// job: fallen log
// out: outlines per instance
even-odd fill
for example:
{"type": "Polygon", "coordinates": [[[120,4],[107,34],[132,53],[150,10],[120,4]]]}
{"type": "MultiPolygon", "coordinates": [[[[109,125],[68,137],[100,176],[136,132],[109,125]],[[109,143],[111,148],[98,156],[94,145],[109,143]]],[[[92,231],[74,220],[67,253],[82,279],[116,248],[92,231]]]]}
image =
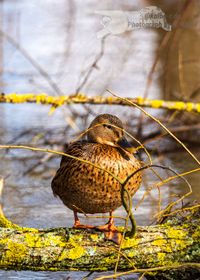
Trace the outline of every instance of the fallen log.
{"type": "Polygon", "coordinates": [[[24,228],[13,224],[2,215],[0,217],[0,269],[31,270],[50,270],[54,271],[63,270],[77,270],[100,271],[114,270],[119,255],[118,271],[140,271],[144,271],[150,269],[156,270],[156,268],[165,269],[182,266],[200,269],[200,212],[198,206],[191,211],[184,212],[185,216],[180,218],[173,217],[163,224],[159,225],[140,227],[137,228],[137,233],[135,238],[125,238],[121,245],[121,250],[119,250],[119,246],[109,241],[105,241],[103,233],[93,230],[80,230],[68,228],[58,228],[42,230],[38,229],[24,228]]]}

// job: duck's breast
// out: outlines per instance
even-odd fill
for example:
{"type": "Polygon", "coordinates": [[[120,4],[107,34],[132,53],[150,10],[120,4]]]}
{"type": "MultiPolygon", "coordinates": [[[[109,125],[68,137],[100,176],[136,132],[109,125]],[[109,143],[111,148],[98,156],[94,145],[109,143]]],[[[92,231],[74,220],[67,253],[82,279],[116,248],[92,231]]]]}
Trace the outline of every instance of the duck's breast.
{"type": "MultiPolygon", "coordinates": [[[[67,153],[81,159],[79,160],[66,157],[62,157],[61,165],[56,174],[52,182],[52,188],[55,194],[59,196],[68,207],[79,212],[90,213],[102,213],[112,211],[121,205],[121,185],[119,181],[125,180],[127,176],[138,170],[140,167],[140,163],[134,156],[127,152],[111,146],[94,143],[85,143],[77,142],[68,146],[67,153]]],[[[139,186],[141,181],[141,174],[139,172],[132,176],[125,186],[131,195],[135,193],[139,186]]]]}

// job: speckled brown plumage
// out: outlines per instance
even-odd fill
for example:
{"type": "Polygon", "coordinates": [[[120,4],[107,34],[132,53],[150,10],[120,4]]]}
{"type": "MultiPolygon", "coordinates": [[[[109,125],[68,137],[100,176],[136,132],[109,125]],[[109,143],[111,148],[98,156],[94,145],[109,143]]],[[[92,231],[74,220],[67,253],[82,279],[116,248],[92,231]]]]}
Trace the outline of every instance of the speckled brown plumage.
{"type": "MultiPolygon", "coordinates": [[[[110,212],[110,217],[109,222],[105,225],[97,228],[106,232],[106,238],[113,240],[118,243],[120,239],[117,230],[114,226],[112,212],[122,204],[121,199],[121,187],[119,182],[110,174],[85,162],[80,161],[63,155],[60,166],[52,182],[53,193],[59,197],[67,207],[73,210],[75,220],[74,227],[79,228],[95,228],[88,225],[81,225],[76,212],[89,214],[110,212]],[[112,234],[117,232],[114,238],[112,234]]],[[[66,153],[80,159],[88,161],[110,172],[118,178],[124,180],[132,173],[140,168],[140,163],[129,151],[130,145],[125,138],[122,122],[115,116],[107,114],[103,114],[96,117],[90,125],[87,134],[87,141],[79,141],[71,143],[67,146],[66,153]]],[[[140,185],[141,181],[141,173],[138,172],[130,178],[125,187],[129,192],[131,196],[136,192],[140,185]]]]}
{"type": "MultiPolygon", "coordinates": [[[[53,191],[55,195],[58,195],[66,206],[75,211],[85,213],[103,213],[112,211],[121,205],[120,186],[119,182],[109,174],[86,163],[75,160],[67,157],[63,157],[60,168],[58,170],[53,180],[52,185],[53,191]]],[[[108,170],[121,179],[126,179],[126,177],[135,171],[140,168],[140,163],[133,155],[126,151],[124,151],[119,148],[97,143],[75,142],[68,146],[66,153],[91,162],[99,166],[108,170]]],[[[138,171],[128,182],[126,187],[132,196],[137,190],[141,181],[141,175],[138,171]]]]}

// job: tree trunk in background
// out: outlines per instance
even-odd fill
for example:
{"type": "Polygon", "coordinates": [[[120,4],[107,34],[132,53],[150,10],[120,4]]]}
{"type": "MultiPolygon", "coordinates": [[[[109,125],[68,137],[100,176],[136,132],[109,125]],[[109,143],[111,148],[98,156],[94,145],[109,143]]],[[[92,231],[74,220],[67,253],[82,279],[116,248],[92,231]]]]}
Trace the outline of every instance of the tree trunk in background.
{"type": "MultiPolygon", "coordinates": [[[[160,78],[163,90],[164,99],[169,100],[179,100],[195,102],[200,102],[200,27],[200,0],[184,0],[186,1],[178,0],[170,1],[166,0],[162,1],[155,0],[149,1],[148,0],[148,5],[155,5],[161,8],[165,12],[168,24],[172,24],[172,29],[169,40],[164,46],[161,51],[161,56],[163,68],[163,72],[160,78]]],[[[185,113],[181,113],[182,119],[185,123],[190,123],[199,122],[199,117],[197,114],[185,113]]],[[[160,35],[160,43],[164,35],[167,36],[167,32],[160,29],[158,31],[160,35]]],[[[180,113],[177,118],[180,119],[180,113]]]]}
{"type": "MultiPolygon", "coordinates": [[[[187,101],[191,100],[200,102],[200,47],[200,4],[198,0],[174,1],[161,1],[155,0],[153,1],[147,1],[152,5],[156,5],[159,7],[165,12],[168,23],[173,24],[170,39],[163,49],[162,56],[165,65],[162,79],[164,83],[164,93],[166,99],[177,99],[187,101]]],[[[160,37],[166,36],[166,31],[158,30],[160,37]]]]}

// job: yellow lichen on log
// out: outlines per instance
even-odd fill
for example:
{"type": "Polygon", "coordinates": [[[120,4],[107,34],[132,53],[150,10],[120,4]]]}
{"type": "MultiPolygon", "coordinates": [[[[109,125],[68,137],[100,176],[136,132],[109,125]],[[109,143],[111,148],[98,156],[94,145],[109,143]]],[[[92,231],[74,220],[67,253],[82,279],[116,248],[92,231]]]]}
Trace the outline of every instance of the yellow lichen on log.
{"type": "MultiPolygon", "coordinates": [[[[25,228],[9,228],[9,223],[4,223],[4,227],[0,228],[0,269],[20,269],[43,270],[79,270],[102,271],[110,270],[114,269],[119,253],[119,246],[109,241],[105,241],[103,233],[98,232],[94,230],[82,230],[62,228],[42,230],[25,228]]],[[[169,266],[174,264],[195,263],[200,261],[200,240],[199,235],[200,217],[194,213],[194,220],[185,218],[182,222],[173,220],[161,225],[145,227],[139,227],[135,238],[126,238],[121,245],[121,250],[118,270],[126,270],[136,268],[145,268],[169,266]]],[[[0,224],[2,226],[1,219],[0,215],[0,224]]],[[[3,217],[3,220],[7,218],[3,217]]]]}
{"type": "Polygon", "coordinates": [[[197,268],[200,261],[200,213],[199,208],[195,208],[190,211],[184,212],[185,217],[180,219],[173,218],[164,224],[138,228],[135,238],[127,238],[122,241],[120,254],[119,251],[119,246],[109,241],[104,241],[104,234],[94,230],[81,230],[66,228],[59,228],[42,230],[31,228],[25,228],[17,225],[6,219],[1,209],[0,214],[0,269],[31,270],[49,270],[53,271],[62,270],[78,270],[105,271],[114,269],[119,256],[118,270],[125,270],[134,269],[162,267],[166,266],[171,267],[175,264],[179,265],[192,263],[197,268]]]}
{"type": "Polygon", "coordinates": [[[104,96],[89,96],[82,93],[74,94],[70,95],[56,96],[51,96],[47,94],[43,93],[37,94],[32,93],[22,94],[14,93],[6,94],[2,93],[0,96],[0,103],[11,103],[15,104],[20,103],[34,103],[38,104],[51,105],[50,113],[52,113],[57,107],[65,105],[74,104],[107,104],[127,106],[131,106],[131,104],[126,101],[130,101],[142,107],[147,107],[157,109],[162,109],[182,111],[193,112],[200,113],[200,103],[196,103],[179,101],[175,101],[155,100],[150,99],[141,97],[130,98],[126,98],[122,99],[114,96],[102,97],[104,96]]]}

